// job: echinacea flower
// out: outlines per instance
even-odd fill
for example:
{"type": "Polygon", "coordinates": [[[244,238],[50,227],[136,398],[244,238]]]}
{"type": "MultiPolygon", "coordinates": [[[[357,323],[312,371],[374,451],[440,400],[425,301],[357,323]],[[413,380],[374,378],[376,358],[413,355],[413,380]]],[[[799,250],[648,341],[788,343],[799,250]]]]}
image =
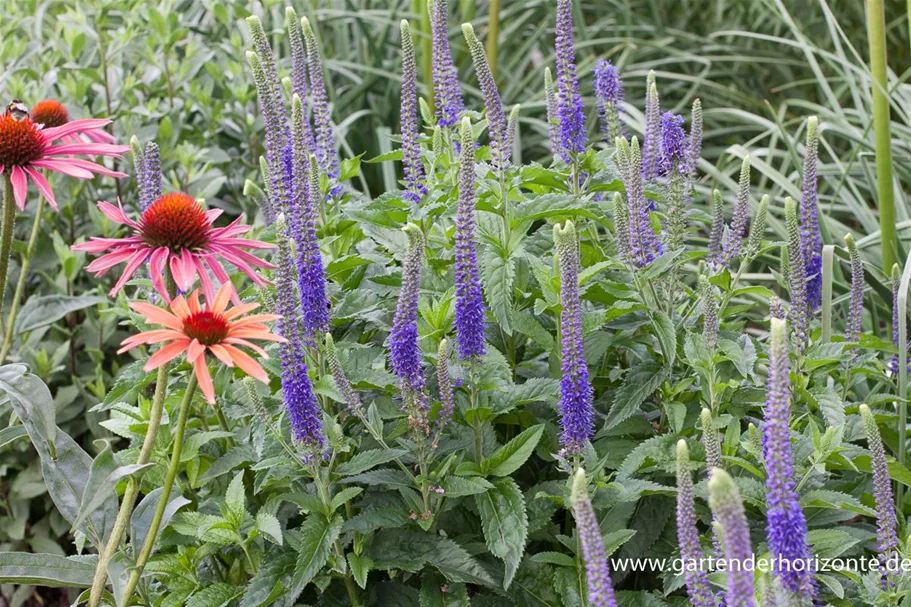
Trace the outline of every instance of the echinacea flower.
{"type": "Polygon", "coordinates": [[[182,355],[192,364],[200,388],[210,405],[215,403],[215,391],[207,360],[208,353],[228,367],[238,367],[246,374],[267,384],[268,377],[262,366],[239,347],[248,348],[264,359],[268,359],[266,352],[250,340],[282,342],[284,338],[274,335],[264,323],[277,320],[280,316],[269,314],[243,316],[259,307],[259,303],[245,303],[229,309],[227,305],[235,291],[230,283],[224,283],[212,299],[207,297],[204,305],[199,302],[199,288],[187,297],[179,296],[170,301],[170,311],[145,302],[130,302],[130,307],[152,324],[160,325],[166,328],[143,332],[124,339],[119,354],[141,345],[165,344],[142,367],[148,372],[182,355]]]}
{"type": "Polygon", "coordinates": [[[113,177],[126,177],[126,174],[114,171],[92,161],[74,157],[78,155],[118,157],[130,150],[129,146],[80,141],[71,143],[55,144],[58,140],[94,132],[111,123],[107,119],[87,119],[68,122],[58,127],[46,128],[28,117],[19,117],[7,112],[0,117],[0,174],[8,174],[16,204],[20,210],[24,209],[29,179],[34,183],[40,193],[53,208],[57,208],[54,193],[48,181],[39,169],[46,169],[81,179],[91,179],[95,173],[113,177]]]}
{"type": "Polygon", "coordinates": [[[164,277],[166,268],[170,268],[172,278],[181,292],[188,292],[198,275],[206,298],[214,298],[214,291],[207,267],[222,284],[229,283],[230,279],[222,264],[223,260],[235,266],[259,286],[265,286],[265,281],[257,275],[252,266],[271,270],[271,264],[242,249],[272,249],[275,245],[255,240],[238,237],[250,230],[250,226],[241,223],[242,217],[225,227],[214,228],[213,223],[223,212],[219,209],[204,210],[189,194],[169,193],[158,199],[143,213],[138,221],[129,218],[120,204],[116,207],[108,202],[99,202],[98,206],[102,213],[113,221],[126,225],[134,230],[134,235],[122,238],[104,238],[94,237],[88,242],[75,245],[72,249],[95,254],[105,253],[85,268],[99,277],[115,266],[125,262],[126,267],[111,292],[113,297],[146,261],[154,287],[166,301],[170,300],[164,277]]]}
{"type": "MultiPolygon", "coordinates": [[[[33,122],[40,124],[47,128],[59,127],[72,121],[68,111],[58,100],[47,99],[37,103],[32,109],[29,115],[33,122]]],[[[83,138],[96,143],[114,143],[115,139],[111,134],[100,128],[86,131],[81,134],[83,138]]],[[[61,140],[74,143],[83,140],[75,136],[65,136],[61,140]]]]}

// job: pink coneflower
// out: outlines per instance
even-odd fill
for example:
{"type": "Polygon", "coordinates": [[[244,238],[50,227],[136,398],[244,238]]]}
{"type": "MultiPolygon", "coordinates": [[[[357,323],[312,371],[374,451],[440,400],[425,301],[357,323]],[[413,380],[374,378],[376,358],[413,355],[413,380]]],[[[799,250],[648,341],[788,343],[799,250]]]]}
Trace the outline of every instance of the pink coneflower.
{"type": "MultiPolygon", "coordinates": [[[[47,128],[59,127],[72,121],[65,106],[56,100],[47,99],[37,103],[30,112],[30,117],[32,121],[47,128]]],[[[80,134],[83,139],[96,143],[112,143],[116,140],[113,135],[99,128],[86,131],[80,134]]],[[[63,141],[74,142],[84,140],[75,135],[62,137],[63,141]]]]}
{"type": "Polygon", "coordinates": [[[181,292],[188,292],[198,275],[206,298],[214,298],[214,290],[207,269],[223,284],[231,281],[220,260],[229,262],[250,277],[255,284],[262,286],[267,283],[256,274],[252,266],[267,269],[274,268],[271,264],[242,249],[272,249],[274,244],[238,237],[251,229],[239,218],[226,227],[216,228],[213,223],[223,212],[219,209],[204,210],[191,196],[181,193],[168,193],[152,203],[142,214],[138,222],[128,218],[121,204],[115,206],[108,202],[98,202],[99,209],[111,220],[128,226],[134,230],[134,235],[123,238],[93,238],[88,242],[75,245],[72,249],[97,254],[108,251],[85,268],[100,277],[113,267],[125,262],[126,268],[110,293],[113,297],[146,261],[150,263],[149,272],[154,286],[165,301],[170,301],[165,282],[165,270],[168,266],[176,285],[181,292]]]}
{"type": "Polygon", "coordinates": [[[117,157],[130,150],[129,146],[80,141],[54,145],[57,140],[96,132],[111,122],[103,119],[89,119],[72,121],[57,127],[44,128],[29,117],[8,112],[0,117],[0,175],[7,171],[12,185],[16,204],[20,210],[24,209],[29,178],[33,181],[39,191],[53,208],[57,208],[53,191],[48,181],[39,169],[47,169],[82,179],[89,179],[98,174],[114,177],[127,177],[124,173],[117,172],[91,161],[73,157],[79,155],[117,157]]]}
{"type": "Polygon", "coordinates": [[[224,283],[213,298],[206,297],[206,306],[200,305],[199,288],[187,297],[177,296],[170,304],[170,311],[145,302],[131,302],[129,306],[149,322],[166,328],[139,333],[124,340],[118,354],[142,345],[165,344],[145,363],[144,370],[151,371],[185,353],[188,362],[192,365],[201,390],[210,405],[215,403],[214,389],[205,354],[210,353],[222,363],[232,368],[236,366],[248,375],[268,384],[268,376],[262,367],[248,354],[237,346],[244,346],[267,360],[267,352],[249,340],[260,340],[281,342],[285,339],[273,334],[264,323],[279,319],[279,315],[263,314],[241,317],[259,307],[259,303],[245,303],[227,310],[227,303],[234,293],[232,283],[224,283]]]}

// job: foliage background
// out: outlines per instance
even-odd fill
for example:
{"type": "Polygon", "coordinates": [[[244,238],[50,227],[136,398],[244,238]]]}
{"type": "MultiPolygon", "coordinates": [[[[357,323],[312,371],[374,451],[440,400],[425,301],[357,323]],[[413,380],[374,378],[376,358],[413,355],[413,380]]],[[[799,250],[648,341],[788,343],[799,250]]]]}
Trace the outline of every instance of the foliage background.
{"type": "MultiPolygon", "coordinates": [[[[622,67],[634,130],[640,122],[646,72],[657,70],[664,107],[683,113],[692,97],[702,98],[707,131],[697,205],[704,205],[713,187],[733,191],[742,156],[749,150],[754,166],[753,202],[767,192],[775,198],[798,193],[802,123],[808,114],[818,114],[822,125],[820,201],[830,242],[854,232],[866,261],[879,260],[871,123],[871,105],[863,3],[785,0],[594,0],[577,2],[576,41],[581,74],[588,74],[596,58],[609,57],[622,67]]],[[[233,214],[257,214],[254,201],[243,195],[246,180],[260,181],[258,159],[262,151],[262,126],[244,52],[251,45],[243,18],[259,14],[267,27],[281,27],[285,2],[104,0],[73,2],[4,0],[0,32],[0,99],[22,98],[30,104],[47,96],[61,99],[76,116],[112,116],[118,138],[155,139],[161,145],[167,189],[183,190],[233,214]]],[[[376,156],[397,146],[399,70],[398,19],[417,21],[411,3],[362,0],[311,0],[296,7],[317,23],[343,156],[376,156]]],[[[118,315],[100,310],[87,302],[80,310],[61,309],[30,332],[15,354],[51,387],[59,424],[93,454],[100,449],[95,440],[113,435],[99,423],[106,415],[89,411],[112,387],[124,361],[111,352],[123,336],[118,315]]],[[[553,63],[554,2],[547,0],[503,0],[497,79],[506,106],[521,102],[520,147],[522,159],[547,160],[542,70],[553,63]]],[[[69,181],[57,189],[61,213],[48,213],[27,293],[31,295],[104,295],[104,289],[82,271],[86,258],[68,247],[88,234],[111,229],[95,210],[95,200],[135,197],[135,182],[128,180],[69,181]]],[[[0,549],[64,554],[70,550],[69,527],[48,501],[39,466],[27,441],[0,445],[0,549]]],[[[886,2],[898,218],[902,239],[911,223],[907,194],[911,189],[911,54],[903,1],[886,2]]],[[[390,162],[366,166],[355,187],[372,196],[394,186],[398,165],[390,162]]],[[[488,5],[480,0],[452,1],[451,27],[469,19],[484,36],[488,5]]],[[[469,58],[459,35],[451,36],[470,107],[482,107],[469,58]]],[[[886,297],[869,297],[874,319],[890,314],[886,297]]],[[[784,234],[780,213],[773,208],[769,229],[784,234]]],[[[867,267],[873,285],[886,283],[873,263],[867,267]]],[[[582,78],[586,107],[593,108],[589,78],[582,78]]],[[[757,272],[754,281],[774,284],[772,272],[757,272]]],[[[21,221],[16,246],[25,241],[28,222],[21,221]]],[[[842,279],[836,282],[836,294],[848,292],[842,279]]],[[[594,112],[590,112],[589,132],[597,130],[594,112]]],[[[14,605],[28,598],[18,591],[14,605]]]]}

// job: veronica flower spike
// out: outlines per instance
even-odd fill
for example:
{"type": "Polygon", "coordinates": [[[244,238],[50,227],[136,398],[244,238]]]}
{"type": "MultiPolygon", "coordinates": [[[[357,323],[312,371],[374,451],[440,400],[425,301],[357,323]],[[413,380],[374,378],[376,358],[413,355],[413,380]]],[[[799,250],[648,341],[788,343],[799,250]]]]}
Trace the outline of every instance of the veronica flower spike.
{"type": "Polygon", "coordinates": [[[228,309],[227,304],[234,291],[231,283],[225,283],[213,297],[201,305],[198,289],[187,297],[178,296],[170,304],[170,311],[145,302],[130,302],[130,307],[145,318],[147,322],[165,327],[140,333],[123,340],[119,354],[141,345],[164,344],[144,365],[144,371],[151,371],[182,355],[192,364],[200,388],[210,405],[215,403],[214,385],[208,368],[207,355],[211,355],[228,367],[237,367],[255,379],[267,383],[269,378],[262,367],[240,347],[248,348],[264,359],[268,359],[266,352],[250,340],[282,342],[284,338],[274,335],[264,323],[278,319],[277,315],[263,314],[243,317],[243,315],[256,309],[260,304],[248,303],[228,309]]]}
{"type": "Polygon", "coordinates": [[[579,248],[575,227],[571,221],[566,221],[563,226],[554,225],[554,239],[559,260],[561,285],[562,375],[560,390],[561,446],[563,455],[575,455],[581,452],[585,444],[592,436],[594,429],[593,393],[584,354],[581,306],[578,285],[579,263],[579,248]]]}
{"type": "Polygon", "coordinates": [[[573,11],[572,0],[557,0],[555,35],[557,95],[561,153],[568,163],[571,155],[585,151],[585,121],[584,110],[579,90],[573,39],[573,11]]]}
{"type": "Polygon", "coordinates": [[[112,296],[122,289],[139,267],[148,262],[153,285],[165,301],[171,301],[164,279],[165,268],[169,268],[178,289],[183,292],[189,291],[198,276],[206,297],[212,299],[215,293],[208,270],[223,284],[231,281],[221,262],[233,264],[256,284],[264,287],[266,283],[252,268],[272,269],[271,264],[249,253],[243,249],[272,249],[276,245],[239,237],[250,230],[250,226],[242,223],[242,217],[225,227],[214,228],[213,223],[223,212],[219,209],[204,210],[189,194],[170,193],[161,197],[142,213],[138,221],[129,218],[120,204],[116,207],[108,202],[99,202],[98,207],[104,215],[113,221],[131,227],[133,235],[121,238],[104,238],[94,237],[88,242],[75,245],[72,249],[93,254],[104,254],[86,267],[98,278],[120,263],[127,263],[122,274],[111,291],[112,296]]]}
{"type": "Polygon", "coordinates": [[[612,584],[601,531],[587,491],[587,482],[584,469],[579,467],[572,480],[571,502],[582,549],[582,555],[586,573],[588,604],[592,607],[618,607],[612,584]]]}
{"type": "Polygon", "coordinates": [[[859,409],[865,427],[873,472],[873,486],[877,517],[877,536],[879,544],[879,559],[882,564],[897,556],[899,545],[895,505],[883,442],[874,416],[868,405],[862,403],[859,409]]]}
{"type": "Polygon", "coordinates": [[[424,168],[422,162],[419,138],[419,128],[417,82],[415,51],[411,30],[407,20],[402,20],[400,24],[402,53],[402,81],[400,115],[403,161],[406,191],[405,198],[418,205],[423,196],[427,194],[427,189],[424,183],[424,168]]]}
{"type": "Polygon", "coordinates": [[[677,534],[681,557],[683,562],[687,592],[693,607],[714,607],[715,603],[706,571],[702,566],[702,554],[699,541],[699,533],[696,522],[695,504],[690,466],[689,453],[686,441],[682,439],[677,442],[677,534]]]}
{"type": "Polygon", "coordinates": [[[448,0],[428,0],[428,10],[430,18],[432,34],[432,76],[434,88],[434,94],[437,101],[435,108],[438,124],[442,127],[448,127],[455,126],[464,107],[458,76],[453,60],[448,37],[448,0]]]}
{"type": "Polygon", "coordinates": [[[29,180],[53,208],[57,209],[54,193],[48,181],[39,169],[45,169],[81,179],[90,179],[96,174],[114,177],[126,177],[126,174],[109,169],[92,161],[75,157],[81,155],[111,157],[119,158],[130,150],[130,146],[81,141],[59,144],[55,143],[61,140],[97,131],[112,122],[104,119],[85,119],[68,122],[56,127],[46,128],[31,119],[28,113],[7,112],[0,117],[0,174],[8,179],[16,205],[20,210],[24,209],[29,180]]]}
{"type": "Polygon", "coordinates": [[[755,607],[753,587],[753,571],[746,565],[752,555],[749,528],[741,498],[733,478],[722,469],[716,468],[711,471],[709,483],[709,501],[719,533],[722,538],[727,567],[727,586],[723,604],[727,607],[755,607]]]}

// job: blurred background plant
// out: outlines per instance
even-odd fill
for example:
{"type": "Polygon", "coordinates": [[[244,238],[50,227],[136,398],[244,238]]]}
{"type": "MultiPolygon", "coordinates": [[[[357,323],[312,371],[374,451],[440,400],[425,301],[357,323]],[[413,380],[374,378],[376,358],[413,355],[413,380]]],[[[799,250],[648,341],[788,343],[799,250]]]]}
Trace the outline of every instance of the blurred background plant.
{"type": "MultiPolygon", "coordinates": [[[[710,190],[734,191],[742,157],[749,151],[754,172],[753,204],[768,193],[773,199],[769,227],[784,239],[783,196],[798,197],[806,115],[820,116],[819,200],[826,243],[840,244],[845,233],[853,233],[868,268],[868,280],[882,297],[871,298],[874,319],[889,319],[888,281],[878,266],[881,258],[872,121],[873,111],[865,3],[792,0],[584,0],[576,3],[576,46],[590,135],[598,130],[589,74],[597,58],[609,58],[621,67],[629,100],[644,100],[646,73],[656,71],[665,108],[684,113],[692,97],[700,97],[705,111],[705,140],[696,205],[707,210],[710,190]]],[[[246,180],[258,181],[263,129],[244,53],[251,45],[242,19],[257,13],[268,28],[283,24],[285,0],[249,3],[236,0],[102,0],[73,3],[31,0],[5,0],[0,32],[0,99],[21,98],[29,106],[44,98],[59,98],[75,117],[106,116],[114,119],[114,132],[122,142],[130,135],[160,143],[166,189],[183,190],[233,214],[256,214],[256,202],[243,195],[246,180]]],[[[61,213],[46,211],[11,359],[25,362],[52,388],[60,426],[90,449],[93,439],[110,435],[88,409],[106,395],[120,369],[111,353],[119,339],[116,316],[94,309],[104,289],[81,271],[86,259],[68,247],[87,234],[113,229],[95,210],[96,199],[135,199],[134,180],[61,181],[57,190],[61,213]]],[[[400,72],[398,21],[408,17],[421,43],[427,37],[422,2],[379,0],[302,0],[297,7],[317,24],[342,157],[375,156],[397,148],[400,72]]],[[[489,30],[500,33],[488,46],[505,106],[521,103],[518,158],[545,161],[549,153],[542,70],[553,65],[553,0],[462,0],[451,3],[450,36],[469,108],[482,106],[458,23],[471,20],[483,40],[489,30]]],[[[63,554],[68,527],[47,498],[39,466],[20,430],[0,431],[0,549],[63,554]]],[[[905,2],[885,2],[889,94],[897,229],[906,242],[911,219],[907,196],[911,189],[911,49],[905,2]]],[[[363,177],[352,185],[374,195],[395,187],[397,163],[362,164],[363,177]]],[[[11,279],[17,279],[17,265],[31,222],[19,222],[11,279]]],[[[641,133],[642,108],[629,105],[630,130],[641,133]]],[[[835,293],[847,297],[847,278],[835,281],[835,293]]],[[[419,76],[419,94],[427,97],[427,79],[419,76]]],[[[771,271],[752,279],[775,281],[771,271]]],[[[29,597],[21,593],[13,598],[14,607],[29,597]]],[[[429,56],[418,48],[419,63],[429,56]]]]}

